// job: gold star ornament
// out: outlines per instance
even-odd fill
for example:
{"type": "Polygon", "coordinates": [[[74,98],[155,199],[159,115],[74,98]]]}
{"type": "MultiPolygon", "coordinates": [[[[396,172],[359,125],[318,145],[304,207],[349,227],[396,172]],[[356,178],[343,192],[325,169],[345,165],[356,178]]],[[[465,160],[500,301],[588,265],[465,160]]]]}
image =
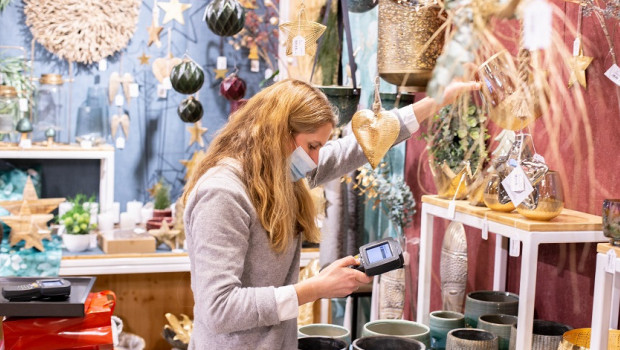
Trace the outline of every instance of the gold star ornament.
{"type": "Polygon", "coordinates": [[[198,143],[200,147],[204,147],[204,141],[202,137],[203,134],[207,132],[208,128],[202,127],[201,121],[197,121],[193,126],[187,127],[187,131],[188,130],[190,134],[190,138],[189,145],[190,146],[194,143],[198,143]]]}
{"type": "Polygon", "coordinates": [[[593,59],[593,57],[584,56],[582,51],[580,51],[579,55],[575,56],[569,58],[568,62],[570,73],[568,84],[568,88],[572,87],[575,82],[577,82],[584,88],[588,87],[587,86],[585,71],[591,63],[593,59]]]}
{"type": "Polygon", "coordinates": [[[193,172],[200,163],[204,158],[206,156],[206,152],[201,150],[196,152],[195,151],[190,160],[180,160],[180,162],[184,165],[187,170],[184,179],[187,180],[191,177],[193,172]]]}
{"type": "Polygon", "coordinates": [[[225,78],[228,71],[228,69],[214,69],[215,75],[215,79],[223,79],[225,78]]]}
{"type": "Polygon", "coordinates": [[[279,28],[285,33],[287,34],[286,45],[286,55],[289,56],[293,55],[293,43],[295,38],[299,37],[303,38],[305,49],[305,55],[313,56],[316,52],[317,46],[317,41],[326,29],[326,26],[316,22],[308,21],[305,17],[305,12],[303,8],[299,12],[298,20],[281,24],[279,28]],[[302,14],[304,15],[302,20],[302,14]]]}
{"type": "Polygon", "coordinates": [[[175,20],[182,25],[186,24],[185,23],[183,13],[192,6],[191,4],[181,3],[177,0],[172,0],[167,3],[158,3],[158,6],[165,11],[165,16],[163,20],[163,25],[171,21],[171,20],[175,20]]]}
{"type": "Polygon", "coordinates": [[[160,35],[161,31],[162,33],[163,27],[157,25],[154,22],[151,26],[147,27],[148,34],[149,36],[147,44],[149,47],[154,43],[155,43],[157,47],[161,47],[160,35]]]}
{"type": "Polygon", "coordinates": [[[147,65],[149,64],[149,60],[151,57],[152,56],[148,56],[143,52],[141,56],[138,57],[139,61],[140,61],[140,65],[147,65]]]}

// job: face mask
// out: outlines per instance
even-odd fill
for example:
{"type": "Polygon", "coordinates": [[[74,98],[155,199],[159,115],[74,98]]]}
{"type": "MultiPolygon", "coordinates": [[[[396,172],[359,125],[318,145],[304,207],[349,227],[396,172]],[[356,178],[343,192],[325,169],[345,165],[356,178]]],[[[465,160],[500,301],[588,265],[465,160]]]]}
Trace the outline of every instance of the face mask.
{"type": "Polygon", "coordinates": [[[307,173],[317,168],[317,166],[309,155],[305,151],[302,147],[298,146],[295,150],[290,157],[290,168],[292,177],[294,182],[295,182],[305,177],[307,173]]]}

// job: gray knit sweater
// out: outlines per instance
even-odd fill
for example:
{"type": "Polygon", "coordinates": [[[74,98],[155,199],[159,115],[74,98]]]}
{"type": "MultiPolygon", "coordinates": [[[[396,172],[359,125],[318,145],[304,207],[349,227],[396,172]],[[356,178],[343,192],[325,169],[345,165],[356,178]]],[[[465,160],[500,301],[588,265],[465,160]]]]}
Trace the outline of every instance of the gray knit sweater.
{"type": "MultiPolygon", "coordinates": [[[[297,283],[298,279],[301,245],[299,236],[281,253],[276,253],[271,249],[267,233],[262,227],[240,177],[241,167],[237,161],[230,160],[211,169],[203,175],[189,197],[184,217],[191,268],[191,286],[194,296],[194,328],[189,348],[198,350],[255,349],[268,350],[281,349],[288,350],[297,349],[297,319],[279,322],[274,288],[297,283]]],[[[332,180],[361,166],[367,161],[354,136],[350,135],[338,140],[328,142],[320,151],[318,168],[308,175],[309,183],[313,186],[332,180]]],[[[396,144],[408,138],[410,133],[401,120],[401,131],[396,144]]]]}

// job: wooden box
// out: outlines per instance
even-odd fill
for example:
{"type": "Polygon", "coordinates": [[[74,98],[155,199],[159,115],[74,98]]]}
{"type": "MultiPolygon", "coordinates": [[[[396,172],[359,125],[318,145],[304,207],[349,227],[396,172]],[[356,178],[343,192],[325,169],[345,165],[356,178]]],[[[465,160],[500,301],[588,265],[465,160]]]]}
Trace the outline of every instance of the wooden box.
{"type": "Polygon", "coordinates": [[[154,253],[156,250],[156,242],[155,238],[147,233],[138,234],[131,230],[115,230],[112,232],[108,232],[104,234],[100,233],[98,235],[98,245],[105,253],[112,254],[143,253],[154,253]]]}

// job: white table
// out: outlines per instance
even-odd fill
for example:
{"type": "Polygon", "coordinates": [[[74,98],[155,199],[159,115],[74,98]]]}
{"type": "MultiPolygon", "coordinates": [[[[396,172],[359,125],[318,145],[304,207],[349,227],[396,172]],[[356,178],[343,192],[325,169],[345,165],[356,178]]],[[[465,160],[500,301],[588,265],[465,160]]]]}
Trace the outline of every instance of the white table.
{"type": "Polygon", "coordinates": [[[610,327],[616,328],[618,325],[618,312],[620,301],[620,248],[611,246],[609,243],[600,243],[597,247],[597,256],[595,282],[593,302],[592,324],[590,349],[608,349],[609,331],[610,327]]]}
{"type": "Polygon", "coordinates": [[[114,197],[114,147],[107,145],[89,148],[83,148],[78,145],[57,144],[51,147],[35,145],[29,148],[21,148],[14,144],[8,144],[4,143],[0,145],[0,159],[96,159],[100,160],[100,172],[99,201],[102,211],[111,210],[114,197]]]}
{"type": "Polygon", "coordinates": [[[433,221],[435,217],[457,221],[469,226],[481,229],[486,225],[489,233],[496,234],[495,256],[493,286],[494,290],[504,291],[506,284],[506,266],[508,254],[512,256],[520,256],[520,242],[523,246],[522,253],[519,298],[518,320],[516,349],[526,349],[532,345],[532,336],[536,280],[539,244],[552,243],[599,242],[607,240],[602,231],[602,217],[570,210],[564,209],[561,215],[548,222],[534,221],[526,219],[516,212],[510,213],[495,212],[487,208],[470,206],[467,201],[455,201],[454,218],[449,211],[450,200],[445,200],[435,196],[423,196],[421,226],[418,301],[417,321],[429,325],[429,320],[433,241],[433,221]]]}

